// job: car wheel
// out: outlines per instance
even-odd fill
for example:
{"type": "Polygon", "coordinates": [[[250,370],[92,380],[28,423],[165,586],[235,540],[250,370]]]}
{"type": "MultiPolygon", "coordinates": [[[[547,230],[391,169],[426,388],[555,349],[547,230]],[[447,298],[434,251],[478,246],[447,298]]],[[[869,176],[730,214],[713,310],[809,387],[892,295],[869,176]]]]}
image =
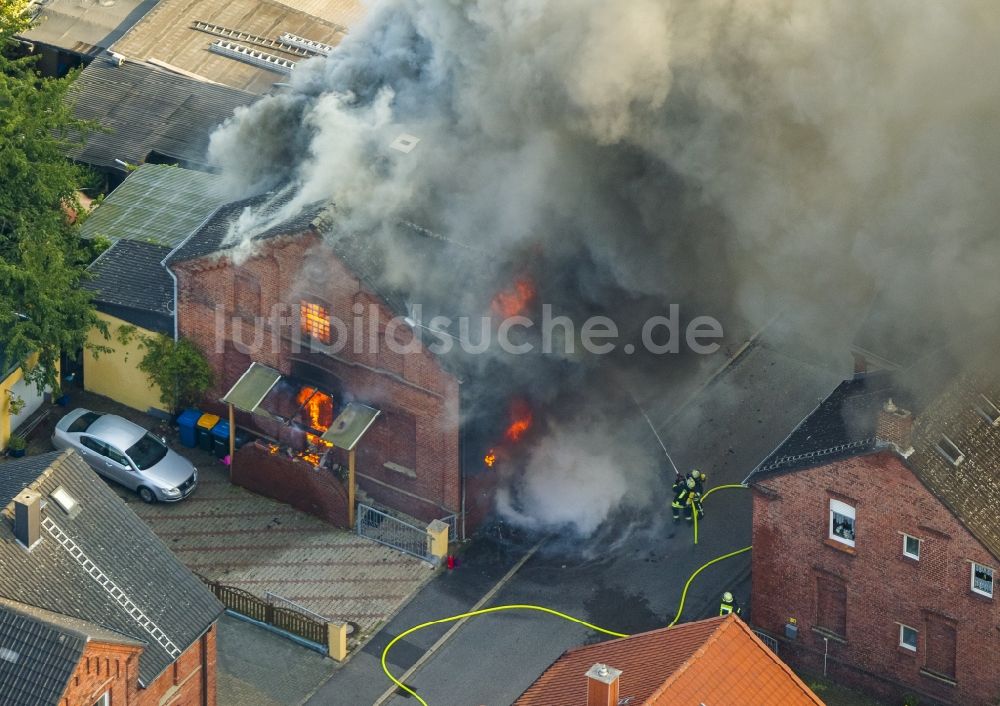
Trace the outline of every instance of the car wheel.
{"type": "Polygon", "coordinates": [[[156,496],[152,490],[144,486],[138,488],[137,492],[141,500],[147,503],[152,503],[156,502],[156,496]]]}

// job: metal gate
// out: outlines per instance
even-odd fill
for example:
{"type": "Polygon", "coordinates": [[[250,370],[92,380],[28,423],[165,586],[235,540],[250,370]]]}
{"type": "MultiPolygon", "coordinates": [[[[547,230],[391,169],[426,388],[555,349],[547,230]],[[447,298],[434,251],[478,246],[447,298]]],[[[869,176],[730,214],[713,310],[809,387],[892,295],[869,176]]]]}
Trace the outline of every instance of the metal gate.
{"type": "Polygon", "coordinates": [[[359,503],[357,507],[356,532],[360,536],[366,537],[375,541],[413,555],[423,560],[432,561],[428,548],[428,535],[425,529],[418,527],[369,506],[359,503]]]}

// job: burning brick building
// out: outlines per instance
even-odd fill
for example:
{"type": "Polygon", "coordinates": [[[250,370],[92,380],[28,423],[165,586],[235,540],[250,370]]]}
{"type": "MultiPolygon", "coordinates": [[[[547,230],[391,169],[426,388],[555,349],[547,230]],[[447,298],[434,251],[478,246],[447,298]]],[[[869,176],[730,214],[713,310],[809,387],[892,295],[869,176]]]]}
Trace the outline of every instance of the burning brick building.
{"type": "Polygon", "coordinates": [[[919,695],[921,703],[994,704],[1000,692],[1000,671],[994,658],[1000,642],[1000,610],[995,589],[996,572],[1000,569],[1000,537],[997,510],[1000,505],[1000,389],[991,375],[962,373],[939,392],[927,390],[931,376],[922,375],[920,388],[899,386],[899,375],[882,372],[858,376],[841,384],[748,479],[753,490],[753,622],[781,641],[781,654],[791,665],[821,671],[894,700],[907,693],[919,695]],[[923,410],[914,415],[900,404],[901,393],[915,396],[910,401],[923,410]]]}
{"type": "MultiPolygon", "coordinates": [[[[347,496],[343,485],[344,449],[332,448],[320,438],[349,402],[362,403],[380,412],[357,447],[357,484],[360,491],[379,503],[425,521],[463,514],[464,489],[460,450],[460,378],[444,356],[433,353],[414,333],[419,324],[399,325],[408,306],[403,294],[378,289],[382,264],[376,245],[361,238],[331,237],[323,208],[315,207],[261,231],[252,240],[252,252],[239,252],[226,236],[246,207],[264,203],[267,196],[224,205],[170,257],[169,264],[177,279],[178,333],[196,342],[207,355],[217,378],[205,407],[225,415],[225,406],[218,402],[255,362],[281,374],[251,412],[237,412],[236,423],[266,441],[241,448],[233,460],[233,481],[303,508],[341,525],[346,523],[347,496]]],[[[442,243],[414,231],[414,248],[443,247],[442,243]]]]}

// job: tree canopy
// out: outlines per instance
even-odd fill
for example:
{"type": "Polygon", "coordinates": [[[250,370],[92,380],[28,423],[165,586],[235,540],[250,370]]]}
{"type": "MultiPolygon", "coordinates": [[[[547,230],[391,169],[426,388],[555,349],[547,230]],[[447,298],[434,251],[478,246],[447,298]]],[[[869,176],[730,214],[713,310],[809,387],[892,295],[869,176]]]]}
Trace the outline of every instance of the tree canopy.
{"type": "Polygon", "coordinates": [[[26,55],[14,36],[29,26],[25,0],[8,0],[0,5],[0,354],[7,367],[33,360],[38,361],[25,369],[26,378],[40,387],[59,388],[57,369],[60,351],[74,352],[84,347],[88,330],[93,326],[103,328],[93,309],[88,291],[79,287],[93,253],[77,235],[78,215],[82,213],[76,191],[88,181],[88,171],[64,157],[67,145],[84,137],[91,126],[75,118],[66,96],[75,74],[62,78],[44,78],[35,70],[36,57],[26,55]]]}

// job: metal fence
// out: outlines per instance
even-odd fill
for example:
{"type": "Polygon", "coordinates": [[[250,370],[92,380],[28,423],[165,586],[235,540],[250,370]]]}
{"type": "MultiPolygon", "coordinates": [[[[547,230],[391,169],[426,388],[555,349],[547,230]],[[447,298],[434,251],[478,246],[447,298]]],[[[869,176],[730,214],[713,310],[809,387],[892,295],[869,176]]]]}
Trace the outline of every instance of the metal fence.
{"type": "Polygon", "coordinates": [[[449,526],[449,541],[452,542],[458,541],[458,519],[456,514],[452,514],[442,518],[441,521],[447,523],[449,526]]]}
{"type": "Polygon", "coordinates": [[[759,630],[752,630],[761,640],[767,646],[777,655],[779,650],[779,642],[774,638],[759,630]]]}
{"type": "Polygon", "coordinates": [[[329,622],[323,617],[297,606],[292,602],[270,593],[263,599],[243,589],[213,581],[200,577],[218,599],[230,610],[297,636],[326,648],[329,643],[328,638],[329,622]]]}
{"type": "Polygon", "coordinates": [[[418,527],[372,507],[359,503],[357,508],[356,525],[357,534],[425,560],[432,561],[429,551],[427,532],[425,528],[418,527]]]}

